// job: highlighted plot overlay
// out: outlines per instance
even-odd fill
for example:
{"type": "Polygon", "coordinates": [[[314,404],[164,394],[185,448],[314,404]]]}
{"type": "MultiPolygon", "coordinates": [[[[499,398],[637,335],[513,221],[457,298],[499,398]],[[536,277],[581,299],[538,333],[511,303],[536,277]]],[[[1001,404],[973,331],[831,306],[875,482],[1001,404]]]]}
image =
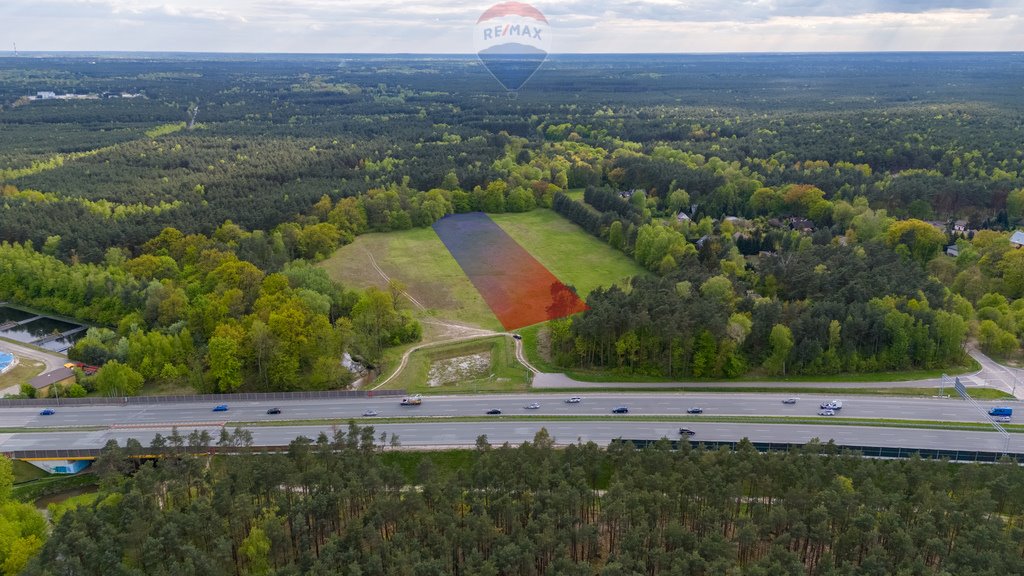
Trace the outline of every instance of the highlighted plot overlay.
{"type": "Polygon", "coordinates": [[[482,213],[451,215],[435,223],[433,228],[472,283],[505,328],[511,330],[584,311],[588,308],[581,299],[486,215],[482,213]]]}

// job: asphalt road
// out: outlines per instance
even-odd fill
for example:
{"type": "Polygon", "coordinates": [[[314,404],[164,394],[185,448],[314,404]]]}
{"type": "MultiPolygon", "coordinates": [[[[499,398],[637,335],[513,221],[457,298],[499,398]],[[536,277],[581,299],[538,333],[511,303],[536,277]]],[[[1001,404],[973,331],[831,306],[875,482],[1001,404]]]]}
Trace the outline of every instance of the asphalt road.
{"type": "MultiPolygon", "coordinates": [[[[147,405],[53,406],[57,414],[42,417],[38,408],[0,408],[0,428],[29,427],[175,425],[183,426],[192,423],[243,422],[268,422],[285,420],[340,419],[359,417],[367,410],[375,410],[379,417],[435,417],[484,416],[489,409],[499,409],[506,415],[583,415],[614,419],[611,410],[618,406],[628,406],[630,415],[681,417],[693,422],[711,416],[796,416],[822,418],[882,418],[969,422],[987,421],[986,416],[961,399],[907,398],[861,396],[840,397],[845,407],[833,417],[817,416],[819,404],[836,397],[821,395],[801,396],[795,405],[782,405],[783,394],[742,394],[595,393],[581,394],[583,401],[577,404],[565,404],[566,395],[498,395],[427,397],[420,406],[401,406],[397,398],[355,398],[351,399],[279,401],[273,405],[282,409],[279,415],[265,414],[271,404],[254,402],[232,402],[227,412],[212,412],[213,404],[172,403],[147,405]],[[691,416],[685,412],[690,406],[704,409],[703,415],[691,416]],[[535,401],[541,408],[530,410],[523,407],[535,401]]],[[[1001,405],[1016,406],[1016,401],[982,402],[985,407],[1001,405]]]]}
{"type": "MultiPolygon", "coordinates": [[[[382,432],[397,434],[402,447],[457,446],[473,445],[479,435],[486,434],[491,444],[511,443],[516,444],[530,440],[541,427],[545,427],[558,443],[567,443],[593,441],[603,446],[616,438],[678,438],[678,423],[616,421],[610,419],[602,421],[569,422],[437,422],[380,424],[375,426],[376,437],[382,432]]],[[[803,443],[815,438],[825,441],[832,439],[841,444],[970,450],[1001,451],[1005,446],[1002,436],[991,432],[975,432],[842,426],[778,425],[687,422],[686,426],[696,432],[694,440],[738,440],[745,437],[759,441],[803,443]]],[[[60,448],[74,449],[102,447],[108,440],[115,439],[123,446],[128,438],[134,438],[147,446],[156,433],[169,434],[169,429],[152,429],[140,430],[106,430],[87,433],[71,433],[67,432],[0,434],[0,452],[60,448]]],[[[329,425],[250,428],[256,445],[284,445],[300,435],[315,439],[320,432],[332,433],[329,425]]],[[[1024,452],[1024,435],[1011,434],[1010,451],[1024,452]]],[[[210,434],[216,439],[218,431],[210,427],[210,434]]]]}

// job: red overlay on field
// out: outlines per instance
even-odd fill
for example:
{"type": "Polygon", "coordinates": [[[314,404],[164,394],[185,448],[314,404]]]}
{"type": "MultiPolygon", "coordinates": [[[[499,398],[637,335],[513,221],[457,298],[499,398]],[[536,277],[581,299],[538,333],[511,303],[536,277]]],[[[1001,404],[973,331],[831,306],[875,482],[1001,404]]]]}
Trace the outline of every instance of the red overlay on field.
{"type": "Polygon", "coordinates": [[[581,299],[484,213],[469,213],[449,216],[436,222],[432,227],[507,331],[585,311],[588,307],[581,299]]]}

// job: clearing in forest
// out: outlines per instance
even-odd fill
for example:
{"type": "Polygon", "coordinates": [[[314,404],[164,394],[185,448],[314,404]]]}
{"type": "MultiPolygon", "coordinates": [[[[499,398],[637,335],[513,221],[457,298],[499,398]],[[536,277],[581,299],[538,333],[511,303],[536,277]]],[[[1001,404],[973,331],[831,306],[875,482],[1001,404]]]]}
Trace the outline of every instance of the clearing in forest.
{"type": "Polygon", "coordinates": [[[432,227],[505,328],[511,330],[575,314],[586,309],[585,303],[560,280],[483,212],[451,215],[436,222],[432,227]]]}
{"type": "MultiPolygon", "coordinates": [[[[321,264],[333,279],[350,288],[358,289],[374,286],[387,289],[387,282],[374,267],[374,262],[387,276],[401,281],[409,295],[427,308],[416,315],[427,319],[424,336],[427,341],[450,338],[462,334],[446,330],[438,334],[435,319],[498,331],[502,330],[502,325],[432,228],[419,228],[396,232],[363,234],[352,243],[341,248],[321,264]]],[[[624,286],[632,276],[647,273],[631,259],[550,210],[540,209],[529,212],[492,215],[492,220],[563,283],[573,287],[582,299],[595,288],[617,284],[624,286]]],[[[413,308],[413,304],[405,300],[401,305],[413,308]]]]}

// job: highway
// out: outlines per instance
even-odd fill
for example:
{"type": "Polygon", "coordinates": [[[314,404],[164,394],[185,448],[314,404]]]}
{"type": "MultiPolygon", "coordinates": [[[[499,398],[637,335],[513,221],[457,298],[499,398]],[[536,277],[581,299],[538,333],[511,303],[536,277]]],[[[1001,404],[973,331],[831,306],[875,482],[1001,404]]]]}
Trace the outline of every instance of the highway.
{"type": "MultiPolygon", "coordinates": [[[[567,443],[593,441],[603,446],[616,438],[678,438],[678,423],[671,422],[616,421],[612,418],[597,421],[555,422],[451,422],[384,423],[375,425],[376,437],[382,432],[397,434],[402,447],[457,446],[473,445],[479,435],[486,434],[493,445],[508,442],[515,444],[530,440],[541,427],[545,427],[558,443],[567,443]]],[[[1001,435],[990,432],[903,429],[851,426],[782,425],[686,422],[685,426],[697,432],[693,440],[722,441],[738,440],[745,437],[760,441],[803,443],[815,438],[824,440],[833,439],[839,444],[993,451],[1002,451],[1005,445],[1001,435]]],[[[0,452],[23,450],[100,448],[111,438],[123,446],[128,438],[134,438],[147,446],[157,432],[167,435],[170,429],[147,428],[135,430],[103,430],[92,432],[65,432],[0,434],[0,452]]],[[[300,435],[315,439],[320,432],[332,433],[331,426],[250,427],[256,445],[285,445],[300,435]]],[[[1024,434],[1011,434],[1010,451],[1024,452],[1024,434]]],[[[219,432],[216,428],[207,428],[215,442],[219,432]]]]}
{"type": "MultiPolygon", "coordinates": [[[[794,416],[823,418],[876,418],[971,422],[982,422],[988,419],[967,403],[958,398],[954,399],[811,395],[800,397],[795,405],[782,404],[785,394],[742,394],[595,393],[581,394],[582,402],[575,404],[564,403],[567,395],[515,395],[437,396],[426,397],[421,406],[402,406],[395,397],[280,401],[273,404],[254,402],[232,402],[227,412],[212,412],[213,404],[175,403],[139,405],[59,406],[54,403],[55,415],[41,416],[39,408],[0,408],[0,428],[33,428],[103,426],[174,425],[185,426],[191,423],[238,422],[260,422],[357,418],[368,410],[375,410],[381,418],[410,417],[449,417],[482,416],[490,409],[500,409],[504,415],[557,416],[582,415],[613,419],[611,410],[619,405],[628,407],[630,415],[680,417],[695,421],[711,416],[794,416]],[[834,398],[842,399],[845,407],[833,417],[817,416],[820,403],[834,398]],[[685,413],[690,406],[704,409],[704,415],[690,416],[685,413]],[[282,414],[269,416],[266,412],[271,406],[280,408],[282,414]],[[523,407],[534,402],[541,404],[539,409],[529,410],[523,407]]],[[[1016,401],[981,402],[986,407],[1001,405],[1016,406],[1016,401]]]]}

